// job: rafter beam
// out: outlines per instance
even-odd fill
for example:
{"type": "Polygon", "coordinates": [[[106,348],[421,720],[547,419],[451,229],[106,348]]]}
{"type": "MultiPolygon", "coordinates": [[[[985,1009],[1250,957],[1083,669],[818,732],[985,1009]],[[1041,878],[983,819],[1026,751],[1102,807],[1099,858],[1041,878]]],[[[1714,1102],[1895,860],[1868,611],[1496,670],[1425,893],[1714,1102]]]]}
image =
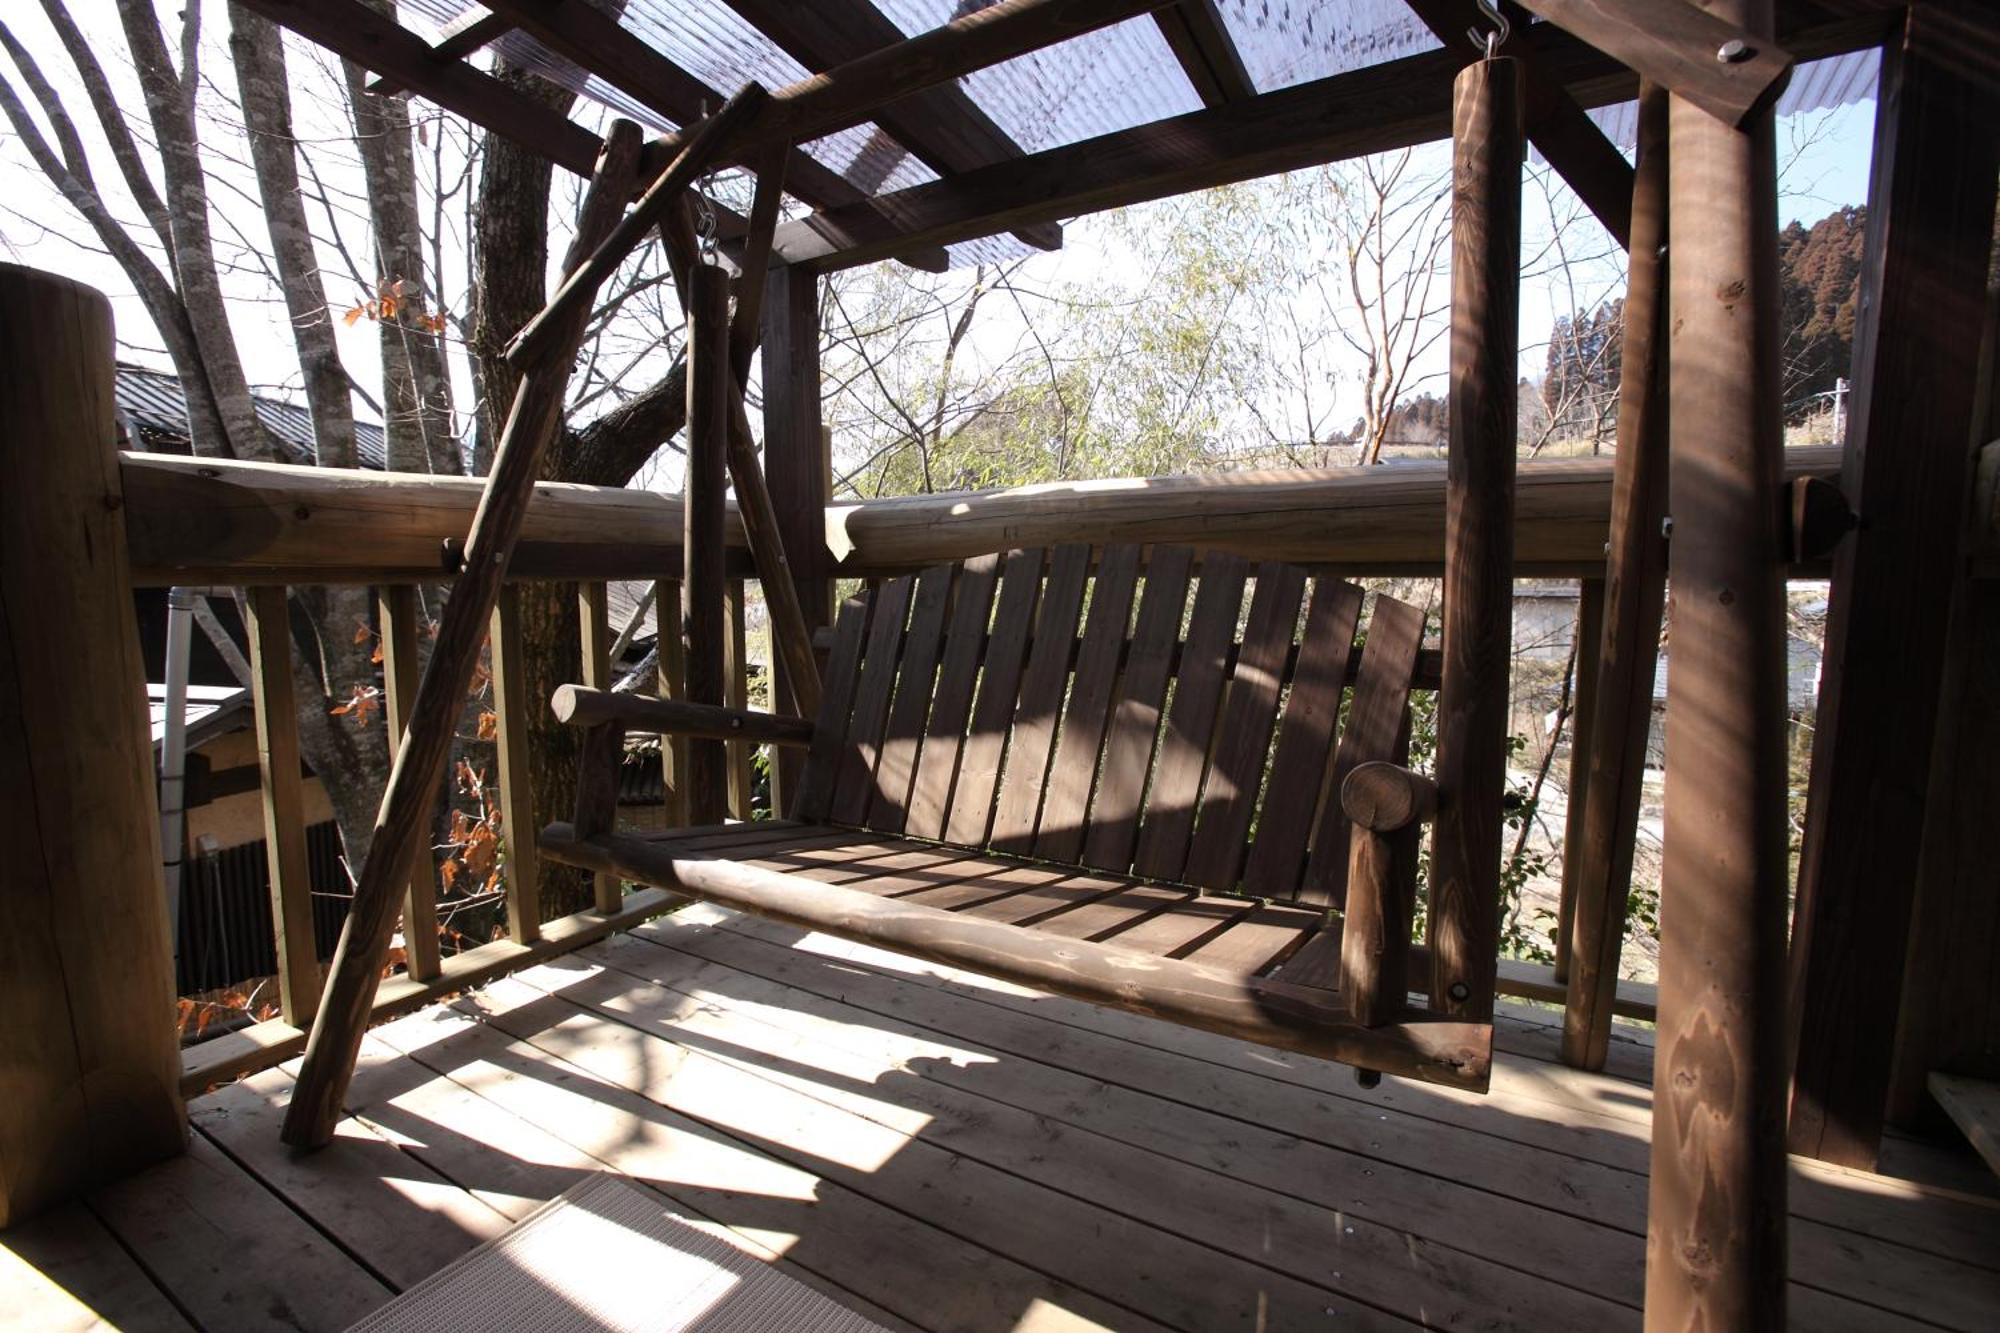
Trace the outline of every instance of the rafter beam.
{"type": "MultiPolygon", "coordinates": [[[[1170,0],[1001,0],[944,25],[867,54],[773,92],[768,109],[748,131],[740,150],[746,159],[771,142],[804,142],[868,122],[886,105],[975,72],[1158,9],[1170,0]]],[[[674,135],[665,141],[677,148],[674,135]]]]}
{"type": "MultiPolygon", "coordinates": [[[[637,35],[621,27],[617,20],[586,4],[566,3],[561,0],[483,0],[490,8],[558,54],[609,83],[677,126],[688,127],[722,104],[723,94],[672,62],[637,35]]],[[[865,193],[799,149],[792,150],[785,167],[789,192],[812,207],[836,207],[865,197],[865,193]]]]}
{"type": "Polygon", "coordinates": [[[1253,98],[1258,93],[1212,0],[1178,0],[1173,6],[1156,11],[1153,18],[1189,81],[1206,106],[1212,107],[1253,98]]]}
{"type": "MultiPolygon", "coordinates": [[[[515,26],[510,21],[494,13],[469,10],[442,29],[430,50],[431,58],[438,63],[459,61],[497,40],[515,26]]],[[[380,96],[393,95],[406,90],[402,84],[389,76],[379,76],[368,82],[367,91],[380,96]]]]}
{"type": "MultiPolygon", "coordinates": [[[[1444,138],[1449,131],[1450,82],[1465,58],[1449,48],[1387,62],[1259,96],[1249,102],[1209,109],[1068,145],[787,223],[777,231],[777,260],[828,272],[899,255],[909,246],[954,243],[1040,220],[1069,217],[1444,138]]],[[[1533,58],[1544,80],[1583,108],[1631,98],[1637,77],[1610,57],[1545,24],[1516,28],[1508,53],[1533,58]]],[[[1786,4],[1779,16],[1804,19],[1802,26],[1780,29],[1788,50],[1803,61],[1875,45],[1885,33],[1887,13],[1876,11],[1829,20],[1814,6],[1786,4]]]]}
{"type": "MultiPolygon", "coordinates": [[[[903,148],[943,175],[959,172],[1022,156],[1022,148],[956,83],[943,83],[877,109],[872,121],[903,148]]],[[[824,71],[905,41],[904,33],[869,0],[824,0],[819,4],[798,4],[791,0],[728,0],[728,5],[810,71],[824,71]]],[[[1021,229],[1020,240],[1047,251],[1061,247],[1061,225],[1049,223],[1021,229]]]]}
{"type": "Polygon", "coordinates": [[[1643,0],[1516,0],[1522,7],[1597,47],[1691,104],[1734,127],[1774,103],[1795,61],[1772,41],[1691,4],[1643,0]]]}

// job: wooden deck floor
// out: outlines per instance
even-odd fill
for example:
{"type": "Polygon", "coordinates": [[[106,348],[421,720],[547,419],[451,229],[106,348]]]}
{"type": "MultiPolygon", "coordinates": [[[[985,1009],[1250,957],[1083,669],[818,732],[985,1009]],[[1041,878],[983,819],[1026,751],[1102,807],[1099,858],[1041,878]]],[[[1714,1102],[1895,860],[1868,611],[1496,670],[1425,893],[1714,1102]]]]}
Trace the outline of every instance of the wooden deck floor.
{"type": "MultiPolygon", "coordinates": [[[[892,1327],[931,1329],[1120,1329],[1637,1328],[1643,1283],[1649,1052],[1621,1043],[1609,1078],[1553,1064],[1554,1032],[1518,1015],[1505,1021],[1491,1096],[1389,1081],[1364,1092],[1346,1069],[995,984],[698,906],[371,1034],[336,1146],[295,1159],[276,1140],[291,1075],[275,1069],[197,1100],[191,1153],[0,1239],[0,1321],[46,1329],[96,1313],[127,1328],[338,1329],[593,1171],[614,1169],[656,1190],[671,1207],[892,1327]]],[[[1792,1323],[1803,1330],[1992,1329],[2000,1319],[2000,1210],[1970,1155],[1898,1141],[1891,1166],[1929,1183],[1799,1163],[1792,1178],[1792,1323]]],[[[647,1281],[646,1274],[606,1271],[605,1281],[647,1281]]]]}

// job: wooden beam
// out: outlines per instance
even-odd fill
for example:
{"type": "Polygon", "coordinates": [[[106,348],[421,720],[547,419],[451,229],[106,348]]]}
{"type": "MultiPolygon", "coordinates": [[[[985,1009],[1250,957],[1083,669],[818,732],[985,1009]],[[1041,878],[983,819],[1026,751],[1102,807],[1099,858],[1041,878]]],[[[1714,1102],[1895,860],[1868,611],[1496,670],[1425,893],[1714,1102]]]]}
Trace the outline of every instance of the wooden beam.
{"type": "MultiPolygon", "coordinates": [[[[574,312],[557,339],[562,354],[523,376],[465,545],[465,565],[442,615],[438,638],[419,685],[410,728],[390,776],[369,857],[363,865],[282,1133],[296,1147],[324,1147],[338,1122],[405,882],[419,853],[434,796],[444,777],[461,709],[512,548],[520,533],[542,455],[560,420],[572,358],[588,308],[574,312]]],[[[604,159],[585,199],[567,268],[575,269],[599,239],[609,234],[632,189],[641,137],[637,125],[619,120],[606,138],[604,159]]]]}
{"type": "MultiPolygon", "coordinates": [[[[1786,1323],[1786,1230],[1782,1002],[1787,864],[1783,523],[1778,477],[1782,453],[1775,135],[1768,111],[1736,130],[1691,103],[1670,96],[1670,508],[1674,522],[1669,557],[1673,637],[1666,718],[1665,856],[1662,883],[1659,1008],[1648,1219],[1646,1317],[1648,1330],[1782,1328],[1786,1323]]],[[[1704,0],[1711,13],[1756,29],[1768,23],[1768,0],[1704,0]]]]}
{"type": "MultiPolygon", "coordinates": [[[[686,637],[684,631],[684,590],[679,569],[675,577],[659,579],[655,610],[658,657],[656,687],[659,698],[669,702],[686,703],[686,637]]],[[[665,827],[678,828],[689,826],[688,737],[677,733],[662,733],[660,739],[664,818],[665,827]]]]}
{"type": "MultiPolygon", "coordinates": [[[[1629,244],[1632,168],[1570,93],[1538,65],[1531,43],[1510,41],[1505,52],[1523,63],[1527,94],[1526,123],[1529,140],[1621,245],[1629,244]]],[[[1476,58],[1466,35],[1470,29],[1489,27],[1472,0],[1406,0],[1408,5],[1449,51],[1462,52],[1467,59],[1476,58]]]]}
{"type": "MultiPolygon", "coordinates": [[[[727,585],[725,607],[727,620],[725,641],[726,707],[744,713],[749,713],[749,663],[748,658],[746,586],[742,579],[731,579],[727,585]]],[[[741,738],[727,741],[728,813],[730,818],[746,822],[753,819],[753,781],[750,744],[741,738]]]]}
{"type": "Polygon", "coordinates": [[[673,159],[631,208],[566,278],[544,308],[519,331],[506,350],[507,360],[518,369],[535,364],[553,348],[566,345],[566,328],[587,312],[599,287],[682,200],[685,193],[769,99],[759,85],[749,82],[716,112],[679,138],[673,159]]]}
{"type": "Polygon", "coordinates": [[[1772,108],[1794,61],[1765,34],[1755,33],[1690,4],[1639,0],[1516,0],[1522,7],[1590,43],[1689,104],[1697,106],[1733,127],[1740,127],[1752,114],[1772,108]]]}
{"type": "Polygon", "coordinates": [[[587,868],[605,868],[754,914],[1096,1003],[1289,1049],[1443,1084],[1484,1090],[1490,1073],[1491,1024],[1429,1019],[1407,1010],[1374,1029],[1356,1026],[1334,991],[1260,979],[1104,943],[1077,941],[734,862],[675,855],[671,846],[613,834],[582,842],[560,823],[543,834],[548,854],[587,868]]]}
{"type": "Polygon", "coordinates": [[[442,107],[517,142],[578,175],[591,175],[602,143],[592,132],[461,60],[437,62],[431,46],[413,32],[359,0],[242,0],[246,7],[334,53],[385,76],[442,107]]]}
{"type": "MultiPolygon", "coordinates": [[[[906,246],[948,244],[1051,218],[1065,218],[1374,152],[1386,151],[1444,138],[1450,127],[1449,82],[1466,57],[1459,49],[1444,49],[1374,65],[1251,99],[1097,137],[798,220],[780,229],[776,250],[779,260],[829,271],[903,254],[906,246]]],[[[1547,24],[1517,29],[1507,48],[1515,59],[1532,59],[1543,82],[1588,107],[1633,97],[1637,80],[1614,60],[1547,24]]],[[[1884,18],[1878,11],[1829,21],[1816,10],[1801,7],[1787,46],[1802,60],[1860,48],[1877,39],[1884,18]]],[[[1620,174],[1607,186],[1590,188],[1588,198],[1616,219],[1620,174]]],[[[1591,158],[1609,170],[1609,156],[1595,147],[1591,158]]],[[[1592,175],[1566,166],[1587,184],[1592,175]]]]}
{"type": "Polygon", "coordinates": [[[1433,1011],[1478,1022],[1491,1019],[1497,955],[1502,819],[1506,780],[1517,413],[1521,170],[1524,145],[1522,69],[1504,57],[1474,62],[1459,73],[1454,91],[1452,310],[1449,399],[1450,435],[1446,495],[1446,562],[1443,587],[1444,669],[1437,714],[1438,807],[1431,862],[1428,932],[1432,954],[1431,991],[1433,1011]]]}
{"type": "Polygon", "coordinates": [[[1565,866],[1565,885],[1574,881],[1562,1056],[1571,1066],[1600,1070],[1607,1059],[1612,1001],[1620,968],[1648,740],[1651,732],[1667,550],[1664,528],[1667,484],[1666,394],[1667,106],[1664,88],[1642,86],[1638,123],[1638,165],[1633,203],[1633,234],[1622,340],[1618,435],[1607,554],[1605,611],[1581,811],[1572,803],[1570,817],[1583,821],[1573,867],[1565,866]]]}
{"type": "Polygon", "coordinates": [[[1865,523],[1835,554],[1793,938],[1792,1013],[1795,1059],[1790,1143],[1793,1151],[1853,1166],[1872,1167],[1879,1143],[1916,876],[1916,838],[1923,828],[1952,593],[1960,569],[1961,526],[1972,482],[1978,347],[2000,159],[1994,135],[1965,130],[2000,120],[2000,97],[1973,75],[1961,55],[1993,32],[1990,9],[1976,4],[1929,3],[1912,7],[1901,37],[1885,50],[1854,356],[1856,388],[1841,486],[1865,523]]]}
{"type": "MultiPolygon", "coordinates": [[[[687,700],[694,705],[722,706],[727,699],[725,581],[721,516],[728,478],[727,445],[730,400],[738,393],[729,358],[728,275],[720,266],[698,262],[690,275],[686,341],[688,394],[684,545],[687,700]]],[[[718,740],[696,739],[688,747],[689,822],[695,826],[720,822],[726,811],[727,781],[726,751],[718,740]]]]}
{"type": "MultiPolygon", "coordinates": [[[[490,8],[564,58],[599,77],[677,126],[691,128],[724,102],[723,95],[670,60],[611,15],[589,5],[558,0],[491,0],[490,8]]],[[[814,207],[837,206],[866,196],[864,192],[801,150],[793,148],[787,153],[790,188],[799,199],[814,207]]]]}
{"type": "MultiPolygon", "coordinates": [[[[769,105],[748,128],[739,146],[746,155],[768,144],[805,142],[867,122],[888,104],[921,91],[1154,10],[1170,0],[998,0],[939,27],[856,58],[773,92],[769,105]]],[[[678,148],[678,136],[669,136],[661,142],[678,148]]]]}
{"type": "MultiPolygon", "coordinates": [[[[457,18],[443,27],[429,49],[431,60],[439,64],[460,62],[513,30],[515,24],[503,15],[469,8],[457,18]]],[[[379,75],[367,82],[366,91],[377,96],[390,96],[407,90],[405,85],[391,76],[379,75]]]]}
{"type": "Polygon", "coordinates": [[[188,1129],[176,1085],[175,992],[142,656],[133,608],[116,454],[115,346],[111,305],[102,294],[60,276],[7,264],[0,270],[0,534],[0,793],[0,844],[9,860],[0,880],[0,1085],[0,1228],[183,1150],[188,1129]]]}
{"type": "MultiPolygon", "coordinates": [[[[908,151],[943,175],[1021,156],[1021,149],[956,82],[945,82],[876,108],[872,121],[908,151]]],[[[788,0],[728,0],[731,7],[811,72],[825,71],[905,41],[904,32],[869,0],[798,4],[788,0]]],[[[1059,224],[1047,223],[1022,229],[1018,236],[1026,243],[1046,251],[1060,248],[1063,232],[1059,224]]]]}
{"type": "Polygon", "coordinates": [[[1224,23],[1212,0],[1178,0],[1175,4],[1154,12],[1155,23],[1203,104],[1211,107],[1256,97],[1256,88],[1224,23]]]}
{"type": "Polygon", "coordinates": [[[312,886],[306,846],[301,762],[287,590],[268,585],[250,591],[247,624],[269,894],[278,972],[281,1016],[293,1024],[309,1024],[317,1008],[321,979],[312,914],[312,886]]]}

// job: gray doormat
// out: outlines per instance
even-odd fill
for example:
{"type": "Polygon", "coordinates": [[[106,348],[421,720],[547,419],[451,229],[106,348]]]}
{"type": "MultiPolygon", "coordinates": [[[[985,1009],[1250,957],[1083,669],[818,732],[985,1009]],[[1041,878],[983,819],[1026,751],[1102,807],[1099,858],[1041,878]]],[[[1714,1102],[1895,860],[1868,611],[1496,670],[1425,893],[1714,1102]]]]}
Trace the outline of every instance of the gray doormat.
{"type": "Polygon", "coordinates": [[[497,1237],[458,1259],[353,1326],[349,1333],[436,1333],[440,1330],[476,1329],[486,1333],[598,1333],[789,1333],[884,1333],[880,1325],[861,1317],[771,1266],[672,1215],[656,1197],[614,1175],[599,1175],[583,1181],[497,1237]]]}

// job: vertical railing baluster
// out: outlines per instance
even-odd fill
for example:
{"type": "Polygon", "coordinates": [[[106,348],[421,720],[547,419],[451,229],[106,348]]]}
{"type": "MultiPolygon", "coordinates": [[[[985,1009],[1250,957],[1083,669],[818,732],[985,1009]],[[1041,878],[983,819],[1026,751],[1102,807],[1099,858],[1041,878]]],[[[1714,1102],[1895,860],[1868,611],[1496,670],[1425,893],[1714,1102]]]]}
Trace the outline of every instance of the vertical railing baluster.
{"type": "MultiPolygon", "coordinates": [[[[593,688],[609,690],[614,685],[610,653],[612,634],[609,622],[607,588],[603,582],[586,582],[579,585],[579,610],[582,683],[593,688]]],[[[622,883],[620,877],[613,872],[599,871],[594,877],[594,900],[597,910],[609,914],[617,911],[622,905],[622,883]]],[[[613,791],[617,787],[614,774],[613,791]]]]}
{"type": "MultiPolygon", "coordinates": [[[[419,677],[418,642],[418,589],[412,584],[382,586],[376,591],[384,687],[384,712],[391,763],[401,746],[419,677]]],[[[440,975],[441,963],[436,898],[436,869],[434,856],[422,856],[413,870],[406,891],[403,918],[406,964],[411,978],[428,981],[440,975]]]]}
{"type": "MultiPolygon", "coordinates": [[[[747,632],[744,579],[732,579],[727,582],[725,592],[726,635],[724,640],[726,705],[739,710],[748,709],[748,687],[747,632]]],[[[745,741],[729,741],[726,746],[727,796],[729,817],[745,821],[752,819],[753,788],[751,766],[751,745],[745,741]]]]}
{"type": "Polygon", "coordinates": [[[311,892],[303,810],[303,788],[286,588],[273,586],[250,589],[248,632],[261,791],[282,1019],[301,1028],[312,1021],[320,996],[320,976],[312,916],[311,892]]]}
{"type": "MultiPolygon", "coordinates": [[[[685,645],[682,621],[683,609],[682,582],[678,579],[664,578],[659,581],[655,608],[658,637],[659,696],[666,699],[685,699],[685,645]]],[[[670,828],[685,827],[688,822],[687,781],[687,742],[685,737],[661,736],[660,741],[665,825],[670,828]]]]}
{"type": "Polygon", "coordinates": [[[536,840],[538,834],[532,800],[532,774],[527,712],[534,703],[529,699],[521,645],[519,587],[511,584],[502,587],[491,621],[489,646],[497,736],[498,767],[506,851],[505,893],[510,937],[517,943],[532,943],[540,937],[539,873],[536,840]]]}

